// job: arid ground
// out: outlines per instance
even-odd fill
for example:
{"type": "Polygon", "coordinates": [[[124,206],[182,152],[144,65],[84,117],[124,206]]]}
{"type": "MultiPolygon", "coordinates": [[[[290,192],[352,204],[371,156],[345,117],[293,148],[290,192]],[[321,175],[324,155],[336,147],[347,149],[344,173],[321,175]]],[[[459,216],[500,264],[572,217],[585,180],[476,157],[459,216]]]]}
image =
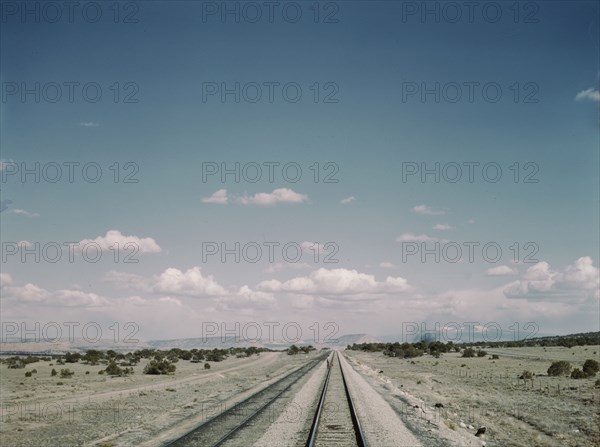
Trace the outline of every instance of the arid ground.
{"type": "Polygon", "coordinates": [[[588,358],[599,360],[600,346],[582,346],[573,348],[553,347],[486,349],[488,356],[480,358],[462,358],[460,353],[447,353],[438,358],[427,356],[411,359],[388,358],[381,353],[345,351],[374,386],[378,387],[403,416],[407,424],[418,424],[427,418],[436,424],[443,424],[457,431],[464,430],[471,432],[482,426],[486,426],[486,445],[511,446],[597,446],[600,439],[600,388],[594,387],[596,378],[574,380],[566,377],[548,377],[546,371],[553,361],[566,360],[579,369],[588,358]],[[517,379],[525,369],[535,374],[534,379],[525,381],[517,379]],[[493,361],[489,358],[496,353],[499,358],[493,361]]]}
{"type": "MultiPolygon", "coordinates": [[[[600,389],[594,386],[596,378],[576,380],[565,377],[548,377],[546,371],[553,360],[567,360],[579,368],[587,358],[598,358],[599,345],[572,348],[552,347],[487,349],[487,357],[462,358],[460,353],[447,353],[438,358],[428,355],[411,359],[401,359],[357,351],[342,351],[353,370],[351,377],[361,404],[367,406],[373,399],[372,390],[381,396],[422,444],[429,446],[463,445],[514,446],[594,446],[599,438],[600,389]],[[525,369],[535,374],[531,381],[518,378],[525,369]],[[482,426],[486,426],[486,434],[478,439],[473,434],[482,426]]],[[[62,365],[44,361],[29,364],[23,369],[8,369],[6,365],[1,365],[2,415],[1,437],[3,446],[127,446],[134,445],[157,446],[187,431],[213,415],[270,383],[286,372],[317,356],[318,352],[290,357],[284,352],[264,352],[257,356],[241,359],[231,357],[205,370],[202,364],[179,360],[175,375],[154,376],[142,374],[145,361],[134,367],[136,373],[127,377],[109,377],[97,373],[104,365],[93,366],[77,363],[62,365]],[[52,369],[68,368],[75,373],[70,379],[50,376],[52,369]],[[25,377],[25,372],[37,370],[31,377],[25,377]]],[[[305,402],[307,419],[315,402],[325,369],[317,368],[298,386],[294,400],[305,402]]],[[[297,445],[302,438],[305,422],[276,427],[279,414],[272,415],[273,428],[267,429],[262,440],[253,440],[259,445],[265,445],[282,433],[287,433],[285,445],[297,445]]]]}

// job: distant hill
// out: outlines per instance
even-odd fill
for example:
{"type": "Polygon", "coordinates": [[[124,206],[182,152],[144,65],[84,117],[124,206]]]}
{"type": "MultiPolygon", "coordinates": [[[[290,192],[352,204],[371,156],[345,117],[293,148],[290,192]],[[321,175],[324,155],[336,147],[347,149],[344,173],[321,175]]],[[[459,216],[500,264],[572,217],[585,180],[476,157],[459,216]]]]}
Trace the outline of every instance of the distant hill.
{"type": "Polygon", "coordinates": [[[165,350],[176,348],[185,350],[198,349],[223,349],[233,347],[253,347],[277,350],[286,349],[292,345],[303,346],[311,345],[317,348],[327,347],[332,348],[345,347],[349,344],[358,343],[371,343],[378,342],[378,338],[365,334],[348,334],[329,339],[317,341],[309,339],[302,340],[295,343],[283,340],[268,340],[253,342],[241,339],[234,336],[222,337],[205,337],[140,341],[136,343],[115,343],[111,340],[102,340],[92,343],[79,338],[72,341],[49,342],[41,340],[35,341],[22,341],[18,338],[6,340],[0,344],[0,350],[4,355],[22,353],[33,353],[49,355],[53,354],[58,355],[68,352],[84,352],[89,349],[106,350],[113,350],[119,352],[126,352],[147,348],[165,350]]]}
{"type": "MultiPolygon", "coordinates": [[[[113,350],[119,352],[127,352],[147,348],[165,350],[176,348],[185,350],[198,349],[223,349],[233,347],[253,347],[277,350],[286,349],[293,344],[299,346],[306,346],[311,345],[317,348],[345,348],[352,345],[371,344],[386,344],[398,342],[416,343],[422,341],[435,341],[436,334],[431,334],[427,337],[413,337],[409,340],[402,340],[402,336],[374,336],[367,334],[347,334],[338,336],[331,340],[327,339],[316,342],[310,339],[306,339],[296,343],[282,340],[258,342],[252,342],[233,337],[220,337],[192,338],[140,341],[133,343],[116,343],[111,340],[101,340],[92,343],[81,339],[76,339],[72,342],[64,341],[56,343],[40,341],[22,341],[18,338],[5,340],[0,345],[0,354],[5,355],[33,354],[44,355],[61,355],[67,352],[84,352],[91,349],[102,350],[113,350]]],[[[508,336],[494,343],[484,340],[480,333],[475,333],[473,339],[469,342],[468,337],[464,335],[460,342],[471,344],[485,344],[489,345],[500,344],[507,346],[568,346],[600,344],[600,332],[583,333],[566,335],[546,335],[517,340],[508,336]]],[[[442,338],[442,342],[447,341],[442,338]]]]}
{"type": "Polygon", "coordinates": [[[360,343],[377,342],[377,339],[366,334],[348,334],[330,339],[320,340],[307,339],[296,342],[281,340],[266,340],[255,342],[247,341],[233,336],[229,337],[217,337],[195,338],[164,340],[152,340],[147,342],[148,346],[153,348],[160,349],[180,348],[181,349],[205,349],[252,346],[273,349],[285,349],[294,344],[298,346],[304,346],[311,345],[315,347],[343,347],[353,343],[360,343]]]}

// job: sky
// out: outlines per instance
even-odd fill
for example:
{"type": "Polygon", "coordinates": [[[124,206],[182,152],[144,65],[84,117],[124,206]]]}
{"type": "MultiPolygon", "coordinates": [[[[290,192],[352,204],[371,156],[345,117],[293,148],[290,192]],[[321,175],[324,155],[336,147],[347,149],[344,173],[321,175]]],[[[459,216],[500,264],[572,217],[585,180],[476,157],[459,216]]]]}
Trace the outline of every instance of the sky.
{"type": "Polygon", "coordinates": [[[531,322],[539,333],[563,334],[600,330],[599,259],[600,7],[594,1],[484,2],[403,2],[381,1],[214,2],[164,1],[81,2],[69,9],[60,2],[2,2],[0,72],[2,87],[0,130],[2,278],[1,301],[3,335],[41,334],[52,321],[60,326],[95,324],[106,338],[132,322],[140,339],[200,337],[215,323],[222,332],[252,323],[264,328],[294,325],[306,339],[325,332],[400,335],[407,325],[499,327],[507,335],[531,322]]]}

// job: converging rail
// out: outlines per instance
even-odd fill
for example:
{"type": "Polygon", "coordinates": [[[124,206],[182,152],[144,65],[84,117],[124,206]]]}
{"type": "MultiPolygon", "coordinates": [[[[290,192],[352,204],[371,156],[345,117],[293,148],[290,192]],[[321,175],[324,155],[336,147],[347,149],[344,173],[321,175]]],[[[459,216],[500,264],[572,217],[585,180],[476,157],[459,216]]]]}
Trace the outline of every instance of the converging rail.
{"type": "Polygon", "coordinates": [[[306,447],[343,446],[351,446],[366,447],[367,443],[361,428],[343,370],[342,364],[338,352],[332,356],[331,364],[326,377],[310,432],[306,447]]]}
{"type": "Polygon", "coordinates": [[[167,444],[167,446],[174,447],[209,446],[220,446],[260,414],[293,385],[323,360],[323,356],[297,369],[258,392],[208,420],[186,434],[167,444]]]}

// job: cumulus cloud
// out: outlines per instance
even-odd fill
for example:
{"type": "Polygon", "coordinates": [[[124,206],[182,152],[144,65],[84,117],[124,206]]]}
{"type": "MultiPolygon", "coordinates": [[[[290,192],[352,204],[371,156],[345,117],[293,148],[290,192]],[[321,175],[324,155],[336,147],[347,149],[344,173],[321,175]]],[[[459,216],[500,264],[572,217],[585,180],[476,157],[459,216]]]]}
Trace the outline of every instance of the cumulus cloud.
{"type": "Polygon", "coordinates": [[[436,210],[424,204],[420,205],[419,205],[412,207],[411,211],[417,214],[428,215],[442,215],[446,213],[442,210],[436,210]]]}
{"type": "Polygon", "coordinates": [[[425,234],[420,235],[416,235],[411,233],[403,233],[403,234],[397,237],[396,240],[398,242],[434,242],[439,240],[435,237],[432,237],[425,234]]]}
{"type": "Polygon", "coordinates": [[[437,224],[431,228],[435,229],[433,230],[450,230],[455,228],[451,226],[446,224],[437,224]]]}
{"type": "Polygon", "coordinates": [[[520,279],[507,285],[503,291],[505,296],[509,298],[516,298],[546,300],[569,298],[598,297],[598,289],[600,285],[600,270],[594,266],[591,258],[586,256],[580,258],[573,264],[566,267],[563,272],[552,270],[548,262],[540,262],[528,268],[520,279]]]}
{"type": "Polygon", "coordinates": [[[388,277],[382,282],[376,280],[374,276],[343,268],[335,269],[320,268],[307,276],[294,278],[284,282],[276,280],[263,281],[258,285],[258,289],[269,292],[280,292],[310,295],[327,295],[331,296],[380,294],[404,292],[410,289],[406,279],[399,277],[388,277]]]}
{"type": "Polygon", "coordinates": [[[202,198],[202,202],[204,203],[215,204],[227,204],[228,202],[227,190],[225,189],[220,189],[214,193],[209,197],[202,198]]]}
{"type": "Polygon", "coordinates": [[[600,102],[600,91],[597,90],[593,88],[591,88],[578,92],[576,96],[575,95],[575,100],[579,101],[588,100],[595,102],[600,102]]]}
{"type": "Polygon", "coordinates": [[[288,188],[278,188],[269,193],[258,193],[252,196],[245,195],[237,199],[240,204],[247,205],[272,206],[281,203],[303,203],[308,201],[308,195],[300,194],[288,188]]]}
{"type": "Polygon", "coordinates": [[[100,125],[100,124],[95,122],[89,121],[87,122],[80,122],[80,126],[84,127],[91,128],[99,127],[100,125]]]}
{"type": "Polygon", "coordinates": [[[494,267],[493,267],[486,270],[486,275],[489,276],[505,276],[512,275],[516,273],[513,269],[508,266],[502,265],[494,267]]]}
{"type": "Polygon", "coordinates": [[[4,287],[3,294],[5,298],[12,298],[27,302],[38,302],[45,301],[49,295],[48,291],[35,285],[31,283],[28,283],[23,286],[8,287],[4,287]]]}
{"type": "Polygon", "coordinates": [[[259,309],[272,308],[276,302],[274,297],[271,293],[253,290],[245,284],[234,294],[226,297],[220,302],[227,308],[259,309]]]}
{"type": "Polygon", "coordinates": [[[567,288],[587,290],[597,290],[600,286],[600,270],[593,265],[593,261],[591,257],[587,256],[578,259],[574,264],[567,266],[561,279],[561,286],[567,288]]]}
{"type": "Polygon", "coordinates": [[[131,253],[134,246],[139,253],[157,253],[161,252],[161,249],[154,239],[149,237],[145,238],[140,238],[134,235],[128,236],[123,235],[119,230],[108,230],[105,236],[99,236],[94,239],[86,239],[79,241],[79,246],[77,247],[79,250],[85,245],[91,243],[95,243],[99,245],[102,250],[113,250],[117,249],[131,253]]]}
{"type": "Polygon", "coordinates": [[[175,268],[168,268],[157,278],[153,288],[155,292],[196,297],[203,297],[222,296],[227,294],[227,290],[217,283],[212,275],[204,276],[201,271],[200,267],[196,266],[184,272],[175,268]]]}
{"type": "Polygon", "coordinates": [[[340,203],[343,204],[348,204],[354,201],[355,199],[355,197],[353,196],[352,196],[342,199],[340,203]]]}

